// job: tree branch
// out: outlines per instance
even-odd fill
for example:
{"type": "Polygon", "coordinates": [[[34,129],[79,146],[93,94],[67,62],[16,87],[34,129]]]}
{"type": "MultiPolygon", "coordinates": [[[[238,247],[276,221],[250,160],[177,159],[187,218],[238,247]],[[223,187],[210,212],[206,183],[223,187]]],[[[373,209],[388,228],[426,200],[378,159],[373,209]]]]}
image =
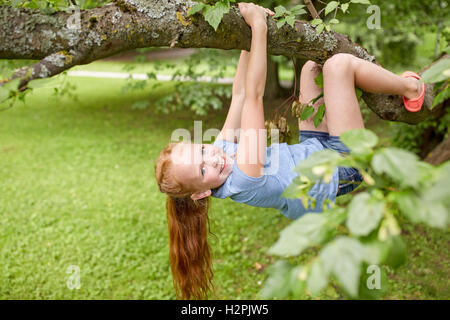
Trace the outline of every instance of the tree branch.
{"type": "Polygon", "coordinates": [[[320,18],[320,17],[315,8],[311,0],[304,0],[304,2],[308,9],[313,19],[320,18]]]}
{"type": "Polygon", "coordinates": [[[444,140],[431,151],[427,156],[424,161],[434,165],[438,165],[446,161],[450,160],[450,136],[449,134],[445,140],[444,140]]]}
{"type": "MultiPolygon", "coordinates": [[[[73,13],[65,12],[57,12],[51,15],[46,15],[34,10],[4,6],[0,6],[0,21],[4,21],[0,26],[0,58],[13,59],[44,59],[29,69],[16,72],[13,77],[21,77],[20,88],[24,87],[28,81],[55,75],[75,65],[85,64],[125,51],[138,48],[153,47],[208,48],[250,50],[251,30],[243,19],[236,5],[232,6],[229,13],[225,14],[216,32],[206,21],[200,13],[188,18],[187,10],[195,4],[191,1],[169,0],[148,1],[144,0],[118,0],[102,7],[73,13]]],[[[375,58],[359,45],[352,42],[347,36],[334,32],[322,32],[319,36],[311,25],[304,21],[296,21],[293,29],[286,24],[278,30],[274,18],[268,18],[268,53],[272,55],[281,55],[312,60],[322,64],[331,56],[338,53],[349,53],[376,64],[375,58]]],[[[363,98],[369,107],[383,119],[411,123],[417,123],[435,113],[439,107],[430,111],[431,102],[433,98],[432,87],[428,85],[424,108],[420,112],[414,113],[407,112],[403,107],[401,97],[385,95],[364,93],[363,98]]]]}

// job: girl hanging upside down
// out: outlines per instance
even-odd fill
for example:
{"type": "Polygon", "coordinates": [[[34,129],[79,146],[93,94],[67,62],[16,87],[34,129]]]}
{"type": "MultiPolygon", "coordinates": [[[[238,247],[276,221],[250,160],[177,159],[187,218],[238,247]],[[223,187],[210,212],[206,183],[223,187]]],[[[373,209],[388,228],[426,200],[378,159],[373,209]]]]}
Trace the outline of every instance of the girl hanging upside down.
{"type": "Polygon", "coordinates": [[[316,200],[315,208],[305,208],[299,199],[287,199],[280,196],[284,190],[298,174],[294,170],[297,164],[315,152],[327,148],[346,154],[350,151],[339,139],[340,134],[348,130],[364,128],[358,101],[355,92],[355,86],[367,92],[403,95],[406,108],[411,111],[419,111],[423,99],[424,87],[411,72],[398,76],[376,65],[349,54],[337,54],[328,59],[322,67],[310,60],[302,68],[300,83],[300,102],[306,104],[319,95],[322,89],[317,86],[314,80],[319,73],[323,71],[324,97],[313,104],[316,109],[324,102],[326,106],[326,112],[321,124],[316,128],[311,120],[299,121],[300,133],[300,143],[294,145],[278,144],[266,145],[263,99],[266,77],[266,43],[267,33],[266,14],[273,15],[272,11],[250,3],[239,3],[239,10],[252,31],[251,50],[241,52],[233,84],[231,104],[223,128],[213,144],[171,143],[163,149],[156,163],[156,180],[161,191],[167,194],[166,204],[170,243],[170,260],[174,284],[178,296],[185,299],[194,298],[205,298],[212,287],[212,272],[210,250],[207,240],[208,232],[208,213],[210,196],[223,199],[228,197],[237,202],[245,203],[253,206],[279,209],[288,218],[295,219],[310,211],[320,212],[325,198],[335,202],[336,197],[352,191],[363,179],[356,169],[340,167],[336,169],[330,182],[317,181],[310,193],[316,200]]]}

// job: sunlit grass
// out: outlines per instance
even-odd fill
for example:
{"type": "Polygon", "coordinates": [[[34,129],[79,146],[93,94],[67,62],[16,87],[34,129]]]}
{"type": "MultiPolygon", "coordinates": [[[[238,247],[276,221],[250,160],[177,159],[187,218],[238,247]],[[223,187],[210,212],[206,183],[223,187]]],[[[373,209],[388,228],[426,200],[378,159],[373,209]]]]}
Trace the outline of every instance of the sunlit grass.
{"type": "MultiPolygon", "coordinates": [[[[28,97],[25,104],[19,103],[9,110],[0,113],[0,259],[0,298],[7,299],[64,298],[89,299],[157,299],[174,298],[169,268],[167,227],[165,216],[165,197],[159,192],[154,179],[154,166],[157,155],[170,138],[171,131],[177,128],[193,126],[194,115],[187,113],[167,116],[157,115],[151,110],[132,110],[130,104],[144,98],[152,99],[171,90],[172,83],[166,83],[155,91],[145,90],[124,94],[120,90],[125,81],[104,79],[100,81],[78,78],[70,80],[77,86],[78,101],[51,96],[51,88],[38,89],[28,97]],[[81,289],[69,290],[65,284],[71,274],[64,273],[71,264],[81,268],[81,289]]],[[[254,298],[264,276],[253,267],[254,262],[267,263],[268,257],[263,253],[276,238],[281,226],[287,222],[276,211],[252,208],[226,201],[214,201],[211,216],[213,231],[220,241],[212,239],[218,298],[254,298]]],[[[211,116],[205,122],[212,127],[223,120],[224,112],[211,116]]]]}
{"type": "MultiPolygon", "coordinates": [[[[138,110],[130,108],[134,102],[147,99],[152,103],[159,95],[170,94],[173,83],[167,82],[153,91],[151,88],[123,93],[121,89],[126,80],[73,78],[69,82],[76,85],[77,102],[67,97],[52,96],[52,87],[37,89],[26,98],[25,104],[19,103],[0,114],[0,299],[175,299],[169,267],[167,225],[165,215],[165,197],[159,192],[154,179],[154,164],[160,150],[169,141],[171,132],[177,128],[193,129],[193,119],[204,120],[203,128],[220,128],[226,113],[225,109],[200,119],[189,112],[166,115],[155,114],[152,109],[138,110]],[[70,265],[80,266],[82,288],[71,290],[66,286],[70,275],[65,272],[70,265]]],[[[212,231],[218,238],[211,237],[217,295],[217,299],[255,299],[266,276],[264,269],[277,259],[266,254],[267,249],[276,241],[279,231],[290,222],[275,210],[258,208],[237,204],[229,200],[213,199],[211,215],[212,231]]],[[[408,264],[391,274],[389,298],[448,299],[449,233],[421,227],[407,226],[408,264]]],[[[332,289],[321,295],[322,299],[341,298],[340,294],[332,289]]],[[[312,257],[314,251],[309,251],[295,261],[305,262],[312,257]]]]}

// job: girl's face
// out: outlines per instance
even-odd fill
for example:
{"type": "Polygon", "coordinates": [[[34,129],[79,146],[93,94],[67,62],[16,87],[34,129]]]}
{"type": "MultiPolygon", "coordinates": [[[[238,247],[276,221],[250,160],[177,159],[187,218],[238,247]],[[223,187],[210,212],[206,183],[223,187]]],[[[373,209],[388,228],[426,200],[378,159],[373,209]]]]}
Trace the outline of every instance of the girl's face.
{"type": "Polygon", "coordinates": [[[171,159],[174,165],[172,173],[180,183],[200,192],[216,188],[222,185],[230,174],[233,166],[233,159],[227,155],[222,149],[211,144],[203,144],[179,143],[172,151],[171,159]]]}

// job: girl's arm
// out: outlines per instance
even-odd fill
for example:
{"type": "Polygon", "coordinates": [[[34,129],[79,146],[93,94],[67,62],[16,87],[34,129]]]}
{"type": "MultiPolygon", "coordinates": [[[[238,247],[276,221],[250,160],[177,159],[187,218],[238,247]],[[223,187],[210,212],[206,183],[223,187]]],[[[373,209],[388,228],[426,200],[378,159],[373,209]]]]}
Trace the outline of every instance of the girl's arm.
{"type": "Polygon", "coordinates": [[[230,106],[225,123],[219,135],[216,139],[219,140],[224,140],[234,142],[239,138],[238,130],[241,124],[241,115],[245,97],[245,81],[246,73],[249,57],[249,52],[242,50],[240,56],[235,76],[233,81],[232,92],[232,98],[230,106]]]}
{"type": "Polygon", "coordinates": [[[237,148],[236,159],[238,167],[246,174],[253,177],[258,177],[263,174],[266,146],[266,140],[264,116],[263,103],[263,98],[266,79],[267,59],[267,38],[266,9],[250,3],[240,3],[239,7],[245,20],[252,30],[252,34],[251,47],[247,69],[245,83],[245,96],[241,119],[241,127],[240,140],[237,148]]]}

